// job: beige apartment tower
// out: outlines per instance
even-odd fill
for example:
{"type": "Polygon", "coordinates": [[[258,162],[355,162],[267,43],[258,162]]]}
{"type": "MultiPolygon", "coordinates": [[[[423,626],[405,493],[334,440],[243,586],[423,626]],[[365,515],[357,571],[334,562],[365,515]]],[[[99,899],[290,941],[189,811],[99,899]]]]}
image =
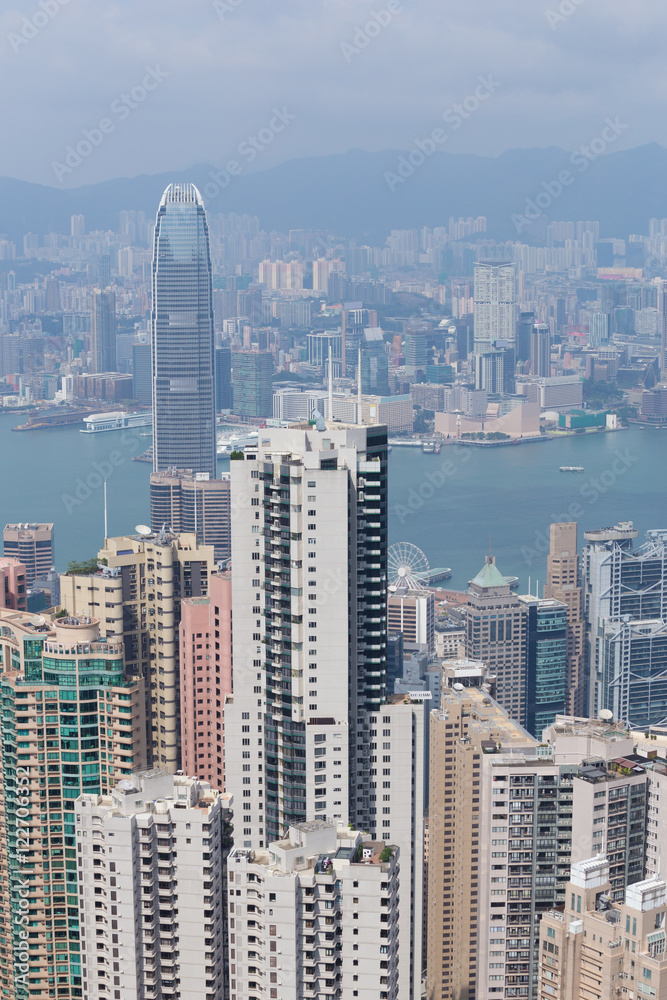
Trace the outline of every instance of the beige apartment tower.
{"type": "Polygon", "coordinates": [[[570,881],[566,888],[565,906],[544,915],[540,925],[540,951],[538,1000],[610,1000],[617,997],[653,998],[659,1000],[667,999],[667,961],[666,938],[667,886],[663,880],[651,879],[633,884],[626,889],[624,902],[613,904],[610,898],[609,866],[606,857],[598,856],[572,865],[570,881]]]}
{"type": "Polygon", "coordinates": [[[53,523],[37,523],[31,522],[9,524],[5,526],[3,533],[4,552],[5,556],[17,559],[26,566],[26,583],[29,588],[36,579],[47,575],[54,564],[54,543],[53,539],[54,529],[53,523]]]}
{"type": "Polygon", "coordinates": [[[183,598],[208,596],[210,578],[215,569],[214,548],[197,544],[193,534],[177,534],[165,532],[109,538],[98,554],[98,571],[87,575],[65,575],[61,577],[61,603],[70,613],[93,614],[99,618],[101,635],[122,640],[127,673],[145,680],[147,741],[150,764],[173,773],[180,767],[180,746],[178,644],[181,603],[183,598]]]}
{"type": "Polygon", "coordinates": [[[567,607],[567,643],[566,710],[568,714],[580,717],[587,714],[585,660],[586,623],[584,619],[578,555],[578,526],[576,522],[552,523],[550,527],[550,547],[548,559],[547,580],[544,596],[564,603],[567,607]]]}

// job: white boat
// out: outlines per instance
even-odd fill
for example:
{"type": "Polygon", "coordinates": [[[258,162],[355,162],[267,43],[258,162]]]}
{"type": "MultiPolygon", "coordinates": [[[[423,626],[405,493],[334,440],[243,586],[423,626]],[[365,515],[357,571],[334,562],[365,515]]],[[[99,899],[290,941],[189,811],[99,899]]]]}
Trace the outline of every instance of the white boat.
{"type": "Polygon", "coordinates": [[[222,436],[218,437],[217,442],[217,456],[220,458],[225,457],[229,457],[234,450],[242,450],[245,446],[257,443],[258,435],[258,431],[243,434],[237,434],[226,437],[222,436]]]}
{"type": "Polygon", "coordinates": [[[569,466],[561,466],[560,469],[561,472],[576,473],[582,473],[585,471],[584,467],[580,466],[573,467],[569,466]]]}

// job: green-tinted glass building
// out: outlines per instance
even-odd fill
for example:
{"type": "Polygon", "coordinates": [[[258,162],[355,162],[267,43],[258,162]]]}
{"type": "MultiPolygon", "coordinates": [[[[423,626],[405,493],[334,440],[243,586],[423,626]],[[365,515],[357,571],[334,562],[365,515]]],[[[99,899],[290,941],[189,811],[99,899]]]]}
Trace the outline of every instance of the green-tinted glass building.
{"type": "Polygon", "coordinates": [[[0,722],[2,742],[0,756],[0,990],[8,998],[82,998],[77,864],[74,809],[75,799],[83,793],[105,793],[136,767],[145,766],[145,734],[143,680],[125,678],[122,640],[100,640],[98,620],[87,618],[40,619],[22,612],[0,611],[0,722]]]}

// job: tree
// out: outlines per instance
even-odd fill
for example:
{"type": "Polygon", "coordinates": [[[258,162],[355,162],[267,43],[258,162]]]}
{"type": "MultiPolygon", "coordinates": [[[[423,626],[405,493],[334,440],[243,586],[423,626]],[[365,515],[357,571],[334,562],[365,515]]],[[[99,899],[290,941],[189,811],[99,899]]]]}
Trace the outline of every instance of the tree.
{"type": "Polygon", "coordinates": [[[67,564],[66,575],[90,575],[98,572],[98,558],[92,558],[91,559],[81,562],[72,561],[67,564]]]}
{"type": "Polygon", "coordinates": [[[231,452],[230,456],[230,460],[244,460],[245,456],[243,451],[236,450],[231,452]]]}

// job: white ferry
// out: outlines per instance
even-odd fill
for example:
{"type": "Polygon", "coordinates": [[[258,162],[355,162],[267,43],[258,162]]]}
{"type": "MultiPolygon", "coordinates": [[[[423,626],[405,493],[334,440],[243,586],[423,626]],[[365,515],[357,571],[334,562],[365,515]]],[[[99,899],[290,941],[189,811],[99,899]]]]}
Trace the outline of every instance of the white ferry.
{"type": "Polygon", "coordinates": [[[574,473],[582,473],[585,471],[583,466],[561,466],[560,469],[561,472],[574,473]]]}
{"type": "Polygon", "coordinates": [[[81,433],[89,434],[113,431],[136,427],[150,426],[152,422],[152,412],[127,413],[123,411],[111,411],[103,413],[93,414],[84,418],[85,427],[80,430],[81,433]]]}

